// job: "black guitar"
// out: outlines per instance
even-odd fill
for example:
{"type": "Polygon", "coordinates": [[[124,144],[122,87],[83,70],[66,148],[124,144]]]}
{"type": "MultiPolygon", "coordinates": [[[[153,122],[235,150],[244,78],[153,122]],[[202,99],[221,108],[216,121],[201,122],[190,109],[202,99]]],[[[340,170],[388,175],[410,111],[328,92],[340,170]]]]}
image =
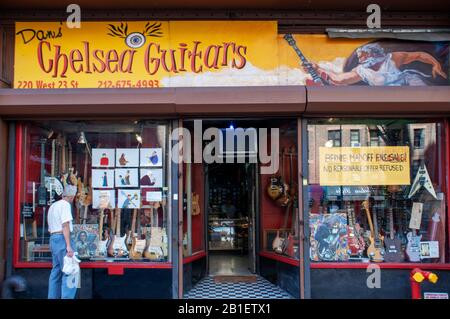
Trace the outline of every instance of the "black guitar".
{"type": "Polygon", "coordinates": [[[291,47],[292,46],[302,62],[305,66],[312,78],[312,81],[308,79],[306,81],[306,85],[315,86],[323,85],[327,85],[330,83],[329,82],[323,79],[318,75],[316,71],[309,63],[309,62],[298,47],[295,40],[291,34],[286,34],[285,33],[284,38],[288,43],[291,47]]]}

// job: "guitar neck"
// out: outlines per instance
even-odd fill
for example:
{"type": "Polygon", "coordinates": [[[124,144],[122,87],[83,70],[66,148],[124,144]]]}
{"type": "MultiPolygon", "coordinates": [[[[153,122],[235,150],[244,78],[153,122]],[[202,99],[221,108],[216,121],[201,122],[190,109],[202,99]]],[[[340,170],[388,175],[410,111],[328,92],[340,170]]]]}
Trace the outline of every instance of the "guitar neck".
{"type": "Polygon", "coordinates": [[[134,209],[133,212],[132,222],[131,231],[131,236],[134,236],[135,232],[136,234],[136,229],[137,213],[137,209],[134,209]]]}
{"type": "Polygon", "coordinates": [[[120,238],[121,232],[121,210],[117,208],[116,211],[116,233],[120,238]]]}
{"type": "Polygon", "coordinates": [[[103,240],[103,224],[104,214],[104,210],[102,209],[100,210],[99,221],[99,240],[103,240]]]}
{"type": "Polygon", "coordinates": [[[367,201],[363,202],[364,207],[366,212],[367,218],[369,225],[370,230],[372,234],[373,237],[374,235],[374,226],[372,222],[371,214],[369,208],[369,203],[370,202],[367,201]]]}
{"type": "Polygon", "coordinates": [[[391,207],[389,210],[389,216],[390,232],[390,239],[394,240],[394,221],[393,210],[391,207]]]}
{"type": "MultiPolygon", "coordinates": [[[[303,54],[296,44],[295,40],[293,39],[292,35],[286,35],[285,38],[288,42],[290,46],[292,46],[294,50],[302,62],[302,64],[305,64],[309,62],[303,54]]],[[[315,70],[311,66],[307,66],[308,71],[312,77],[314,82],[324,84],[324,81],[319,76],[315,70]]]]}

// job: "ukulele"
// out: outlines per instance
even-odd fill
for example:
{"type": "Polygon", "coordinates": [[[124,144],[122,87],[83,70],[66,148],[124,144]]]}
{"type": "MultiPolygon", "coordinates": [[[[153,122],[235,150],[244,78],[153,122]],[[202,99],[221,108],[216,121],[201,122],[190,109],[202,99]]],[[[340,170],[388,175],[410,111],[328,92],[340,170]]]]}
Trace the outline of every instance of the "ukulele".
{"type": "Polygon", "coordinates": [[[396,238],[395,239],[394,227],[394,223],[393,208],[389,208],[388,213],[389,211],[389,225],[390,227],[389,236],[390,237],[385,239],[385,251],[384,258],[386,262],[401,262],[405,259],[404,258],[401,248],[401,243],[400,239],[396,238]]]}
{"type": "Polygon", "coordinates": [[[377,219],[374,211],[374,222],[373,224],[369,208],[369,204],[368,200],[363,202],[364,209],[365,209],[370,229],[370,234],[369,241],[370,239],[370,244],[367,249],[367,254],[371,261],[376,262],[383,262],[384,259],[383,256],[384,253],[382,245],[382,240],[383,238],[379,236],[378,232],[377,219]]]}

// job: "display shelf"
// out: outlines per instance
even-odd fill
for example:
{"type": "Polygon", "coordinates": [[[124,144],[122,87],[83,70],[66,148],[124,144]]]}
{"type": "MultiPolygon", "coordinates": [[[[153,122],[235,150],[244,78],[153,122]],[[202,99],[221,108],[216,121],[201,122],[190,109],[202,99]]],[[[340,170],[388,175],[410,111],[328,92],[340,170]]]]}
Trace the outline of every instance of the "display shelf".
{"type": "Polygon", "coordinates": [[[205,255],[207,255],[205,251],[199,251],[201,252],[197,252],[190,256],[184,257],[183,260],[183,264],[187,264],[193,262],[207,256],[205,255]]]}
{"type": "Polygon", "coordinates": [[[281,262],[295,266],[299,267],[298,266],[300,265],[300,261],[296,259],[292,258],[288,256],[280,255],[276,253],[272,252],[263,251],[258,254],[263,257],[281,262]]]}

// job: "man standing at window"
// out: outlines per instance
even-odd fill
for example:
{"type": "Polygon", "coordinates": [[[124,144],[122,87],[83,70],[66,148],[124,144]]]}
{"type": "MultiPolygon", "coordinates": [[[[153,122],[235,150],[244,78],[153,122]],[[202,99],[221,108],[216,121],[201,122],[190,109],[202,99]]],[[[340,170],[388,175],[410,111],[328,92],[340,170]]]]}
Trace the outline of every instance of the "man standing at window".
{"type": "Polygon", "coordinates": [[[50,247],[52,255],[52,270],[50,274],[49,281],[48,299],[74,299],[77,287],[68,282],[68,275],[62,273],[64,256],[73,257],[74,253],[71,242],[70,234],[73,230],[72,221],[71,205],[77,192],[76,186],[70,185],[66,185],[61,199],[50,206],[48,214],[48,221],[49,231],[51,235],[50,240],[50,247]]]}

